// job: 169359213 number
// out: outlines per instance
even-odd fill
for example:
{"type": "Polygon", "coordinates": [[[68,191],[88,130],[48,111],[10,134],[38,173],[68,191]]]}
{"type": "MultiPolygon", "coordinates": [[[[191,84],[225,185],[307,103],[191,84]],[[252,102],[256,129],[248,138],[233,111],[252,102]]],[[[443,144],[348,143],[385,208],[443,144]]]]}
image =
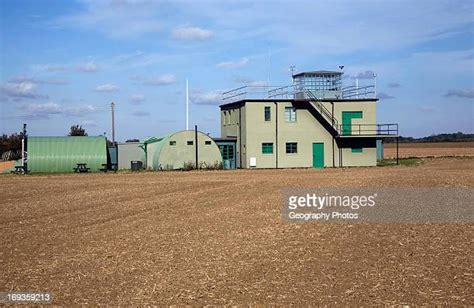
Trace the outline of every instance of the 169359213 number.
{"type": "Polygon", "coordinates": [[[14,291],[10,292],[0,292],[0,303],[52,303],[53,297],[51,293],[43,292],[17,292],[14,291]]]}

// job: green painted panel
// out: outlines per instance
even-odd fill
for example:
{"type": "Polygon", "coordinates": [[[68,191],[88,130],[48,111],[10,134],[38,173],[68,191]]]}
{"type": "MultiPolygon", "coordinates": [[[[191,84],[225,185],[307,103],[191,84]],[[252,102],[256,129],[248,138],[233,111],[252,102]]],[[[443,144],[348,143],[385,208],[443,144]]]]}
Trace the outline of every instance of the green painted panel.
{"type": "Polygon", "coordinates": [[[361,148],[353,148],[351,149],[352,153],[362,153],[363,151],[363,149],[361,148]]]}
{"type": "Polygon", "coordinates": [[[360,118],[364,117],[362,111],[343,111],[342,114],[342,135],[351,135],[352,133],[352,119],[360,118]]]}
{"type": "Polygon", "coordinates": [[[91,136],[74,136],[72,137],[28,137],[28,168],[30,172],[52,173],[57,172],[73,172],[73,168],[79,163],[86,163],[93,173],[102,168],[102,164],[107,164],[107,150],[105,137],[99,136],[95,137],[91,136]]]}
{"type": "Polygon", "coordinates": [[[262,143],[262,154],[273,154],[273,143],[262,143]]]}
{"type": "Polygon", "coordinates": [[[322,143],[313,143],[313,167],[316,168],[324,168],[324,144],[322,143]]]}

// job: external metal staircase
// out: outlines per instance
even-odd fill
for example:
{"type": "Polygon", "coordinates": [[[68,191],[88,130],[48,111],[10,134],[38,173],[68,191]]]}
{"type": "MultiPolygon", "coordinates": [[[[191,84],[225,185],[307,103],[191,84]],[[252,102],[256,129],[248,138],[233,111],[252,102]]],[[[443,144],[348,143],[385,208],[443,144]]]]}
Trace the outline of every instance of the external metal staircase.
{"type": "Polygon", "coordinates": [[[319,99],[309,90],[302,87],[300,87],[304,94],[309,100],[310,105],[319,113],[326,122],[326,124],[330,126],[330,131],[333,136],[338,136],[339,134],[339,125],[337,120],[334,116],[323,104],[320,99],[319,99]]]}

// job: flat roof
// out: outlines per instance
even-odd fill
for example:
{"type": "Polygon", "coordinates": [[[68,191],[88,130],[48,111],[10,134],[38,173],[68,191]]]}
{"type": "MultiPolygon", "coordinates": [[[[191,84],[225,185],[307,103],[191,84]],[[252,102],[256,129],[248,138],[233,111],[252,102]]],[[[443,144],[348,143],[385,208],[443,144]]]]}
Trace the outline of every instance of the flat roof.
{"type": "Polygon", "coordinates": [[[344,73],[340,71],[318,70],[316,71],[311,71],[301,72],[293,75],[293,77],[296,77],[307,74],[319,74],[323,75],[332,74],[342,75],[344,73]]]}
{"type": "MultiPolygon", "coordinates": [[[[274,103],[293,102],[297,103],[300,102],[309,102],[313,100],[307,99],[245,99],[221,105],[218,107],[222,108],[234,106],[241,106],[248,102],[251,103],[266,103],[270,102],[274,103]]],[[[327,102],[375,102],[379,100],[380,99],[374,98],[370,98],[348,99],[332,99],[328,98],[326,99],[322,99],[318,101],[327,102]]]]}

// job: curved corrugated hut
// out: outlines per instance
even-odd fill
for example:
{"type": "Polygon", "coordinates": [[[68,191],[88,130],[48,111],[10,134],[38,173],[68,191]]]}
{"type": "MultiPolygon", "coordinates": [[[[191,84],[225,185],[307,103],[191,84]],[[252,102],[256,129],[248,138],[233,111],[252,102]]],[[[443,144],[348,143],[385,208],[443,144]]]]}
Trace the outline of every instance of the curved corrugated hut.
{"type": "MultiPolygon", "coordinates": [[[[143,142],[146,150],[146,161],[147,169],[160,170],[186,169],[186,165],[191,165],[195,166],[196,158],[196,137],[194,131],[181,131],[173,134],[160,137],[152,137],[147,139],[143,142]]],[[[201,168],[222,166],[222,157],[219,148],[212,138],[201,132],[197,132],[198,158],[198,163],[201,168]]]]}
{"type": "Polygon", "coordinates": [[[51,173],[56,172],[73,172],[73,168],[79,163],[86,163],[91,172],[95,172],[102,168],[102,164],[107,164],[107,155],[106,138],[101,136],[70,136],[66,137],[28,137],[28,166],[29,172],[51,173]]]}

